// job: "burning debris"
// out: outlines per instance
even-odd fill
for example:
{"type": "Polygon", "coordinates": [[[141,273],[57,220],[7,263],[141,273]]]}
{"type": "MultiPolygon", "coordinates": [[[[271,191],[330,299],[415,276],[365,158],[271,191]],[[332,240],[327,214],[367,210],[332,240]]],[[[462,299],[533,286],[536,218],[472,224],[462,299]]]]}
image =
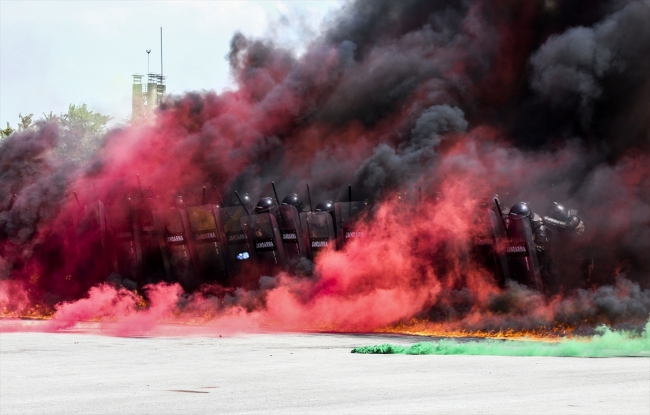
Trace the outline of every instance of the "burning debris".
{"type": "Polygon", "coordinates": [[[589,330],[601,323],[640,330],[650,314],[650,175],[648,94],[650,65],[649,1],[556,3],[550,10],[541,2],[476,1],[402,2],[358,0],[348,4],[301,57],[274,45],[271,40],[233,36],[229,61],[239,89],[218,95],[211,92],[172,97],[161,105],[153,124],[110,131],[94,158],[82,165],[66,165],[51,155],[59,143],[54,126],[41,123],[36,130],[16,133],[0,141],[0,305],[4,316],[52,315],[52,330],[90,319],[118,321],[123,333],[134,333],[165,320],[286,330],[400,331],[489,333],[534,331],[543,335],[589,330]]]}

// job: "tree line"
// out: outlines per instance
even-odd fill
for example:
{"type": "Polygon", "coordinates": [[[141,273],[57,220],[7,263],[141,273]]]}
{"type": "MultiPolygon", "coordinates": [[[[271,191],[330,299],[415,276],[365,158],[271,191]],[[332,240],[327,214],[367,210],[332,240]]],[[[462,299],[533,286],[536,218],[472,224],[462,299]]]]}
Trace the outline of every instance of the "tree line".
{"type": "Polygon", "coordinates": [[[19,114],[19,121],[15,130],[8,122],[6,128],[0,130],[0,141],[17,132],[21,132],[37,128],[42,123],[56,123],[59,130],[59,143],[54,150],[55,155],[64,160],[76,163],[82,163],[90,159],[100,148],[107,129],[106,125],[112,118],[108,116],[89,110],[86,104],[78,105],[70,104],[66,113],[56,114],[52,112],[43,115],[42,119],[34,120],[34,114],[25,115],[19,114]]]}

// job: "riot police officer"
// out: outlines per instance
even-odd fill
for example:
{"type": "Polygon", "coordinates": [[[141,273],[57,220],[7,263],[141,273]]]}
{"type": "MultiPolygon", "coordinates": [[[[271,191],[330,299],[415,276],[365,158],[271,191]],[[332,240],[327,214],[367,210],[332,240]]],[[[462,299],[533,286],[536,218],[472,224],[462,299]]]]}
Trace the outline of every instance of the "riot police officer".
{"type": "Polygon", "coordinates": [[[551,229],[570,231],[578,235],[583,235],[585,228],[584,222],[576,215],[572,215],[568,209],[554,201],[550,215],[543,218],[544,224],[551,229]]]}
{"type": "Polygon", "coordinates": [[[529,219],[533,236],[533,240],[537,252],[538,258],[545,256],[548,245],[548,239],[547,230],[545,226],[544,221],[539,215],[534,213],[527,202],[519,202],[511,207],[509,211],[509,215],[516,215],[525,217],[529,219]]]}
{"type": "Polygon", "coordinates": [[[329,213],[332,218],[333,223],[334,227],[334,232],[338,237],[338,233],[335,215],[335,208],[334,204],[332,200],[325,200],[327,201],[320,202],[313,211],[320,212],[325,212],[329,213]]]}
{"type": "Polygon", "coordinates": [[[528,203],[524,202],[519,202],[511,207],[507,217],[522,217],[528,219],[532,233],[533,244],[537,255],[537,261],[539,265],[539,270],[544,287],[550,287],[553,283],[553,275],[549,273],[549,269],[548,264],[550,260],[549,241],[546,227],[543,220],[539,215],[534,213],[528,203]]]}
{"type": "Polygon", "coordinates": [[[544,217],[543,220],[548,230],[549,245],[553,253],[548,262],[549,273],[554,276],[560,273],[560,269],[566,278],[581,274],[586,284],[590,286],[594,265],[594,260],[587,255],[580,242],[580,237],[585,231],[585,224],[578,216],[561,204],[554,202],[549,215],[544,217]]]}

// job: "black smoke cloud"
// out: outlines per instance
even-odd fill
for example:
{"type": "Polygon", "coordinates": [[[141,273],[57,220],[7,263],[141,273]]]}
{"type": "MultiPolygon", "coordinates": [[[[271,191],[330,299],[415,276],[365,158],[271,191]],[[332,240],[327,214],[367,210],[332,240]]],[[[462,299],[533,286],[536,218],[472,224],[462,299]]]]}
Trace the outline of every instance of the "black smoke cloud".
{"type": "MultiPolygon", "coordinates": [[[[468,126],[461,109],[447,105],[437,105],[424,110],[417,120],[409,138],[401,143],[396,149],[386,144],[381,144],[375,148],[372,156],[365,160],[355,174],[355,188],[374,190],[395,190],[407,183],[416,181],[429,171],[436,155],[436,149],[447,133],[454,132],[465,132],[468,126]]],[[[378,197],[377,193],[368,195],[368,190],[363,195],[378,197]]]]}
{"type": "Polygon", "coordinates": [[[4,205],[0,214],[0,237],[12,239],[19,243],[25,243],[36,234],[39,221],[46,221],[56,215],[58,202],[64,197],[71,169],[61,165],[52,156],[51,152],[58,143],[58,131],[54,124],[40,124],[38,129],[15,133],[2,141],[0,156],[0,200],[4,205]]]}
{"type": "Polygon", "coordinates": [[[534,128],[541,127],[548,138],[578,134],[585,140],[596,141],[609,156],[619,156],[634,147],[647,151],[650,144],[648,98],[649,87],[647,74],[650,70],[650,28],[647,23],[650,18],[650,1],[629,1],[625,2],[613,2],[610,6],[614,11],[590,27],[573,27],[560,34],[551,36],[531,57],[532,74],[530,82],[536,103],[533,111],[541,111],[547,115],[534,124],[534,128]],[[546,129],[539,124],[548,122],[546,129]]]}

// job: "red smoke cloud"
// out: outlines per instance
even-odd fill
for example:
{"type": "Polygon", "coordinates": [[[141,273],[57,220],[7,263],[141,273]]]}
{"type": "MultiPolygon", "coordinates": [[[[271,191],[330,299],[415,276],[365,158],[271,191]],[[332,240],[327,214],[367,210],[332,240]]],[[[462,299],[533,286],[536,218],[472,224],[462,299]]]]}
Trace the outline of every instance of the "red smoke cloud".
{"type": "MultiPolygon", "coordinates": [[[[167,322],[202,323],[204,332],[242,330],[315,330],[368,332],[404,322],[426,310],[444,303],[453,308],[453,299],[445,298],[452,293],[461,291],[472,300],[463,314],[449,315],[439,323],[448,330],[504,330],[508,328],[529,329],[562,321],[559,313],[575,314],[577,306],[583,314],[584,304],[572,305],[570,300],[557,297],[548,302],[540,295],[520,287],[503,294],[489,273],[468,259],[467,251],[474,228],[473,219],[487,182],[509,179],[512,170],[486,178],[483,171],[492,171],[507,157],[512,164],[522,166],[521,178],[534,182],[537,169],[523,169],[523,166],[554,164],[559,170],[572,163],[573,148],[552,157],[552,161],[538,154],[529,157],[492,141],[488,131],[474,131],[461,138],[448,149],[443,160],[437,167],[437,174],[453,178],[442,183],[438,199],[417,205],[399,203],[390,197],[358,231],[366,233],[366,239],[353,240],[341,251],[325,251],[317,259],[314,278],[283,273],[275,277],[272,286],[253,292],[239,290],[231,296],[209,296],[207,287],[191,295],[184,294],[178,285],[157,284],[144,287],[148,302],[145,306],[141,297],[128,290],[104,284],[91,288],[85,299],[57,304],[47,330],[67,329],[82,321],[103,321],[108,332],[119,335],[135,335],[156,331],[157,324],[167,322]],[[477,149],[477,135],[482,137],[481,145],[498,146],[491,153],[481,154],[477,149]],[[510,302],[509,309],[502,312],[491,310],[497,301],[510,302]],[[524,176],[525,171],[533,173],[530,177],[524,176]]],[[[17,307],[28,305],[26,293],[9,294],[6,284],[3,289],[3,302],[10,298],[18,302],[17,307]]],[[[638,163],[634,163],[621,177],[636,184],[638,163]]],[[[629,292],[631,283],[624,283],[615,294],[624,299],[629,292]]],[[[603,318],[596,318],[594,322],[603,322],[603,318]]]]}

